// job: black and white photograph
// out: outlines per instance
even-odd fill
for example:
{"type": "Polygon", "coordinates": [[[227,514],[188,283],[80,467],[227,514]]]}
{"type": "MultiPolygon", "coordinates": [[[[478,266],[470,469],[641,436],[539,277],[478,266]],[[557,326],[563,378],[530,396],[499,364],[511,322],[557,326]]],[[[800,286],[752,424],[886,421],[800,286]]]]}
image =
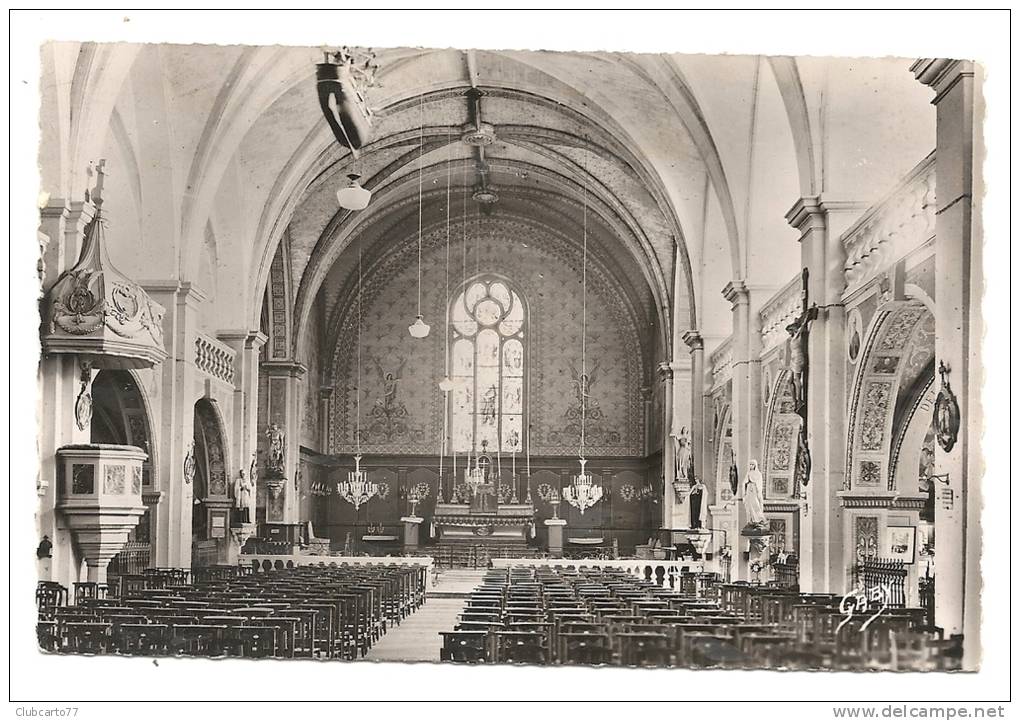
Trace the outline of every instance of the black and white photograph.
{"type": "MultiPolygon", "coordinates": [[[[10,622],[32,628],[32,645],[18,650],[54,677],[85,674],[100,699],[117,699],[119,670],[148,669],[158,698],[186,697],[188,688],[161,685],[159,673],[335,679],[319,692],[362,699],[347,673],[427,672],[444,698],[505,677],[496,698],[529,697],[513,679],[526,672],[590,701],[584,686],[654,681],[670,696],[697,698],[701,680],[734,685],[751,669],[783,683],[841,676],[845,700],[905,677],[936,694],[942,679],[980,678],[993,624],[983,609],[989,574],[1008,575],[1009,563],[991,565],[982,513],[1008,497],[1011,476],[985,473],[990,455],[1007,449],[987,443],[986,265],[1009,231],[989,244],[983,212],[987,75],[982,58],[901,52],[761,52],[736,42],[719,52],[689,51],[682,31],[665,52],[617,47],[544,50],[521,29],[511,44],[439,39],[380,43],[363,30],[400,14],[382,12],[349,24],[340,9],[306,43],[233,39],[119,40],[62,31],[35,43],[37,106],[24,108],[37,132],[11,182],[28,184],[36,206],[10,208],[37,231],[12,237],[32,263],[12,269],[39,307],[21,347],[32,374],[20,380],[26,438],[10,480],[25,488],[10,552],[36,574],[11,583],[32,607],[10,622]]],[[[202,11],[138,14],[147,27],[160,17],[202,26],[202,11]]],[[[224,698],[254,701],[237,681],[224,681],[224,698]]],[[[464,11],[460,24],[496,20],[464,11]]],[[[1011,550],[1004,525],[996,559],[1011,550]]],[[[644,20],[685,23],[685,13],[644,20]]]]}

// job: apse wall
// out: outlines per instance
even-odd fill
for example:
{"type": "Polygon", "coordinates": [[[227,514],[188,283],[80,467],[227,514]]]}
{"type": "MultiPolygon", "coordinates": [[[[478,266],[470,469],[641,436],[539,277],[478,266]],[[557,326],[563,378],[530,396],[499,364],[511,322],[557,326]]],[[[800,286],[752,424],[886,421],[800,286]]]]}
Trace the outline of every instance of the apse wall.
{"type": "MultiPolygon", "coordinates": [[[[328,347],[335,345],[327,377],[333,389],[328,434],[330,454],[354,453],[359,385],[361,389],[362,450],[365,454],[438,454],[444,417],[443,398],[437,387],[445,369],[446,263],[446,228],[441,226],[423,237],[421,307],[432,332],[426,339],[412,339],[406,329],[417,313],[417,242],[404,243],[379,258],[365,249],[361,335],[361,382],[357,377],[357,278],[350,279],[340,298],[341,313],[326,340],[328,347]]],[[[451,229],[449,296],[455,296],[465,277],[491,273],[502,277],[519,293],[530,310],[525,332],[526,358],[526,407],[531,429],[531,455],[570,456],[578,454],[577,379],[580,372],[582,304],[580,255],[569,239],[526,219],[494,217],[468,223],[469,234],[457,222],[451,229]]],[[[647,327],[641,337],[637,313],[614,274],[591,254],[588,261],[587,366],[591,377],[586,454],[605,457],[643,457],[645,453],[645,405],[642,388],[648,386],[645,346],[653,331],[647,327]]]]}

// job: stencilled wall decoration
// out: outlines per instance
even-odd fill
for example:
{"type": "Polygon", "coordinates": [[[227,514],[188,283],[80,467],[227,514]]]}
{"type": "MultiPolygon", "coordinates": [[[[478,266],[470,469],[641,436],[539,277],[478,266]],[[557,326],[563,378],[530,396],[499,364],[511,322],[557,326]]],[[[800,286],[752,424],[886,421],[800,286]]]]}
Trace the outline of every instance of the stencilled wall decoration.
{"type": "Polygon", "coordinates": [[[769,529],[771,533],[771,541],[769,549],[771,553],[781,553],[785,551],[787,546],[787,523],[786,519],[769,518],[769,529]]]}
{"type": "Polygon", "coordinates": [[[766,476],[765,490],[767,498],[788,498],[796,485],[793,481],[796,469],[797,447],[802,418],[794,409],[793,388],[789,371],[784,369],[778,372],[774,389],[772,393],[772,402],[767,409],[765,420],[766,427],[762,469],[766,476]]]}
{"type": "Polygon", "coordinates": [[[585,441],[585,446],[612,446],[620,443],[621,435],[619,430],[608,426],[608,419],[601,409],[597,392],[595,390],[599,376],[599,362],[596,358],[589,367],[587,373],[582,373],[578,363],[570,362],[569,366],[574,392],[574,401],[563,413],[563,427],[549,431],[546,438],[551,445],[566,446],[578,446],[580,442],[583,410],[585,441]]]}
{"type": "Polygon", "coordinates": [[[858,478],[859,485],[863,487],[878,487],[881,483],[881,467],[879,463],[875,461],[865,460],[860,462],[860,470],[858,478]]]}
{"type": "Polygon", "coordinates": [[[375,381],[373,390],[367,390],[362,400],[362,436],[361,441],[363,445],[374,446],[403,442],[420,443],[426,441],[426,434],[421,428],[413,425],[414,421],[403,402],[399,397],[404,370],[407,362],[406,358],[387,359],[385,363],[379,358],[373,355],[368,358],[372,369],[369,372],[375,381]],[[370,405],[366,413],[365,404],[366,399],[370,405]]]}
{"type": "Polygon", "coordinates": [[[855,556],[858,562],[877,557],[879,553],[878,534],[878,518],[874,516],[857,516],[854,521],[854,542],[855,556]]]}
{"type": "Polygon", "coordinates": [[[771,469],[777,471],[789,471],[791,467],[792,448],[792,444],[794,436],[794,426],[787,423],[778,423],[773,434],[770,451],[771,459],[771,469]]]}
{"type": "Polygon", "coordinates": [[[271,359],[282,359],[288,357],[290,351],[289,346],[289,323],[290,305],[289,280],[287,276],[287,234],[285,233],[271,264],[270,269],[270,279],[268,291],[269,297],[269,325],[271,338],[268,345],[269,355],[271,359]]]}
{"type": "MultiPolygon", "coordinates": [[[[503,276],[530,309],[523,362],[527,371],[522,396],[527,408],[532,455],[575,455],[579,433],[572,431],[578,406],[581,297],[566,291],[579,283],[576,250],[547,228],[516,218],[472,219],[467,228],[469,278],[480,277],[503,276]]],[[[362,450],[367,453],[436,453],[443,423],[443,395],[437,388],[445,368],[445,333],[435,332],[421,341],[408,337],[406,317],[414,317],[416,270],[417,243],[406,243],[380,258],[364,257],[362,351],[365,364],[379,358],[383,375],[372,365],[363,366],[362,450]],[[395,386],[398,394],[387,407],[385,399],[395,386]],[[400,357],[409,359],[397,374],[400,357]]],[[[588,351],[599,364],[589,363],[587,381],[598,403],[588,409],[586,451],[592,455],[644,456],[644,408],[640,389],[651,379],[643,334],[649,323],[635,320],[644,309],[631,307],[628,294],[604,265],[589,259],[588,351]]],[[[327,382],[336,388],[335,402],[330,404],[330,453],[353,453],[356,406],[355,344],[344,341],[356,334],[356,317],[350,312],[330,321],[330,343],[334,345],[327,382]]],[[[446,318],[445,284],[429,282],[445,275],[446,224],[423,235],[422,313],[428,318],[446,318]]],[[[349,288],[339,294],[339,307],[351,309],[349,288]]],[[[451,236],[459,239],[465,229],[455,226],[451,236]]],[[[453,285],[463,287],[459,273],[453,285]]]]}
{"type": "Polygon", "coordinates": [[[881,449],[885,436],[885,426],[892,386],[892,382],[873,382],[868,385],[864,397],[864,411],[862,417],[862,423],[860,449],[871,451],[881,449]]]}

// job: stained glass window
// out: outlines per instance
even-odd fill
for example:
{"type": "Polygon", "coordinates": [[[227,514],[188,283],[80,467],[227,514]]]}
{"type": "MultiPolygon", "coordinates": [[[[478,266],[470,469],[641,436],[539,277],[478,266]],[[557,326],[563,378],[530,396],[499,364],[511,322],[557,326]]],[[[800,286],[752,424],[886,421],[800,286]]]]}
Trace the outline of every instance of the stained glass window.
{"type": "Polygon", "coordinates": [[[485,440],[487,451],[524,452],[524,434],[526,359],[525,351],[526,311],[519,295],[502,280],[495,278],[481,278],[469,283],[453,302],[450,309],[451,325],[451,378],[456,383],[451,393],[450,438],[455,452],[480,451],[485,440]]]}

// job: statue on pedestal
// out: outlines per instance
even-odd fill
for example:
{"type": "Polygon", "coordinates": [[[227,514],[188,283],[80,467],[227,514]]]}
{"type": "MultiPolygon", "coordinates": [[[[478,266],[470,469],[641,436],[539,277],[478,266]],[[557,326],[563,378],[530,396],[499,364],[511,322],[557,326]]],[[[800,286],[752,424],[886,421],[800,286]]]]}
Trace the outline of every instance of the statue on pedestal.
{"type": "Polygon", "coordinates": [[[254,523],[254,514],[255,500],[254,485],[243,469],[240,469],[233,485],[234,501],[234,507],[237,513],[238,520],[243,524],[254,523]]]}
{"type": "Polygon", "coordinates": [[[748,519],[747,527],[763,530],[768,530],[768,524],[764,514],[762,489],[763,481],[762,473],[758,468],[757,460],[751,459],[749,465],[749,469],[744,481],[743,492],[743,500],[748,519]]]}

